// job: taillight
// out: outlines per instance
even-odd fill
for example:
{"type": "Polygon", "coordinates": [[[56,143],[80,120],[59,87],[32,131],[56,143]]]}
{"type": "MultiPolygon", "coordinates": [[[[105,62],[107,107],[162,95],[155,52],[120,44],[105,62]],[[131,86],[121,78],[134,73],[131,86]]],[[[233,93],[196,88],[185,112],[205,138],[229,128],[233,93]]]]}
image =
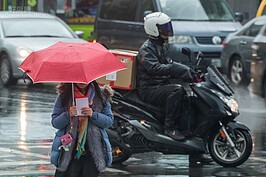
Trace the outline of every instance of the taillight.
{"type": "Polygon", "coordinates": [[[261,58],[258,53],[258,51],[260,47],[260,46],[255,43],[253,43],[251,47],[252,49],[252,55],[253,59],[255,59],[260,60],[261,58]]]}
{"type": "Polygon", "coordinates": [[[97,42],[96,39],[88,39],[88,42],[96,43],[97,42]]]}

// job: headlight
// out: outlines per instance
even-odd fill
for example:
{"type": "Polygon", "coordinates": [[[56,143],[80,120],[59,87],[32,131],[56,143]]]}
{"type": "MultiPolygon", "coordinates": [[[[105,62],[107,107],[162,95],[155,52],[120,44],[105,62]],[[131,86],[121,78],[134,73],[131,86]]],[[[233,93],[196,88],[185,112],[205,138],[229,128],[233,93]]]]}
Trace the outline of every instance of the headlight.
{"type": "MultiPolygon", "coordinates": [[[[237,102],[234,98],[227,96],[225,96],[221,93],[211,89],[210,90],[218,96],[219,96],[220,99],[224,101],[229,108],[230,108],[231,112],[238,114],[239,112],[239,107],[237,102]]],[[[231,116],[231,113],[229,112],[226,113],[231,116]]]]}
{"type": "Polygon", "coordinates": [[[173,36],[168,38],[168,43],[171,44],[176,44],[174,43],[183,44],[187,44],[192,43],[192,38],[189,36],[173,36]]]}
{"type": "Polygon", "coordinates": [[[239,107],[237,101],[235,99],[231,99],[226,102],[226,103],[230,108],[233,113],[237,113],[238,115],[239,111],[239,107]]]}
{"type": "Polygon", "coordinates": [[[20,57],[25,58],[28,56],[29,56],[29,55],[32,51],[28,49],[22,48],[18,48],[17,50],[20,57]]]}
{"type": "Polygon", "coordinates": [[[259,49],[259,45],[253,44],[252,44],[251,48],[254,50],[258,50],[259,49]]]}

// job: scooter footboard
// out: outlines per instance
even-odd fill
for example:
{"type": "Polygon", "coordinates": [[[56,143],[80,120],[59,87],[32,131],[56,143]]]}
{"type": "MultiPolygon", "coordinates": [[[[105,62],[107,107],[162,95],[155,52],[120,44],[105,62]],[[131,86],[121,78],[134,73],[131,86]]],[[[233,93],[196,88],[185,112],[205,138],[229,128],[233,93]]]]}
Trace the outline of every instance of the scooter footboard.
{"type": "MultiPolygon", "coordinates": [[[[193,137],[182,141],[176,141],[169,137],[162,134],[160,134],[154,131],[149,129],[144,126],[139,122],[136,120],[129,120],[130,124],[134,126],[137,130],[141,132],[141,133],[146,139],[154,144],[160,144],[161,148],[162,146],[166,147],[167,145],[166,151],[168,151],[163,153],[178,153],[182,154],[195,153],[202,153],[207,152],[206,146],[205,145],[202,139],[197,137],[193,137]]],[[[164,151],[163,149],[160,149],[160,151],[164,151]]]]}

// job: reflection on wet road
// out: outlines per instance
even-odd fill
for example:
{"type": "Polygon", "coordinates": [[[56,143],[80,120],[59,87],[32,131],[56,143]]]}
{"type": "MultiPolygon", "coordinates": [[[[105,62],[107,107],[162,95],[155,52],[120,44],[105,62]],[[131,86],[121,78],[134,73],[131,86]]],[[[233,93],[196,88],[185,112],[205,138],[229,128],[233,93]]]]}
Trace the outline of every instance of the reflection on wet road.
{"type": "MultiPolygon", "coordinates": [[[[162,175],[167,176],[178,176],[200,177],[214,177],[218,176],[220,177],[235,176],[233,177],[240,176],[246,177],[250,176],[254,177],[265,176],[266,172],[265,168],[266,168],[265,162],[266,162],[263,158],[259,159],[262,161],[256,161],[252,159],[248,160],[246,164],[237,168],[224,168],[218,165],[213,162],[213,163],[209,165],[189,167],[188,164],[188,157],[185,155],[163,155],[159,153],[151,152],[150,153],[140,154],[134,156],[124,163],[124,166],[118,166],[113,168],[115,168],[128,172],[135,175],[152,176],[158,176],[162,175]],[[261,164],[259,169],[258,164],[261,164]]],[[[120,172],[119,177],[128,176],[128,174],[124,174],[120,172]]],[[[106,177],[109,175],[107,173],[106,177]]]]}
{"type": "Polygon", "coordinates": [[[265,151],[266,149],[266,119],[266,107],[263,98],[260,97],[249,92],[250,91],[246,88],[233,88],[236,92],[236,97],[238,101],[240,109],[240,115],[236,120],[242,122],[247,125],[250,129],[252,134],[253,142],[253,149],[254,147],[253,153],[255,153],[259,151],[265,151]]]}
{"type": "Polygon", "coordinates": [[[1,89],[0,96],[1,100],[0,105],[0,114],[1,118],[0,127],[1,134],[4,135],[2,141],[27,141],[43,139],[42,135],[49,136],[44,139],[51,138],[49,135],[52,129],[48,120],[50,119],[51,115],[52,106],[55,99],[55,93],[50,93],[37,91],[33,87],[32,89],[24,87],[19,87],[17,88],[8,88],[10,89],[3,88],[1,89]]]}
{"type": "MultiPolygon", "coordinates": [[[[6,88],[0,88],[0,156],[1,160],[0,165],[0,176],[41,176],[54,175],[54,168],[49,161],[49,155],[51,143],[54,136],[55,129],[50,125],[51,114],[54,101],[56,97],[55,89],[54,85],[50,86],[29,87],[21,86],[6,88]]],[[[240,105],[240,115],[237,120],[244,123],[250,128],[254,143],[254,149],[250,158],[246,163],[237,168],[224,168],[214,163],[201,167],[188,167],[188,155],[165,155],[155,152],[144,153],[134,155],[122,165],[118,166],[113,166],[101,175],[102,177],[113,176],[126,177],[171,176],[188,177],[219,176],[248,176],[257,177],[266,176],[266,135],[265,131],[266,123],[266,111],[263,99],[252,94],[247,89],[241,88],[236,89],[236,97],[240,105]]]]}

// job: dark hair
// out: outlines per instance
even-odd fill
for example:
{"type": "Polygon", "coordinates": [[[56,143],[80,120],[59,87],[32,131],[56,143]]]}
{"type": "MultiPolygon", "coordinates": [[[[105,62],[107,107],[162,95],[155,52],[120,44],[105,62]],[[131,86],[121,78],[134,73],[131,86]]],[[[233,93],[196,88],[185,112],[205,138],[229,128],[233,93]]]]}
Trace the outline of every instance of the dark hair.
{"type": "MultiPolygon", "coordinates": [[[[62,95],[61,98],[61,102],[62,106],[70,106],[70,103],[71,105],[73,100],[72,95],[72,83],[59,83],[56,87],[56,91],[57,93],[62,95]]],[[[94,85],[96,95],[99,97],[103,105],[105,106],[105,101],[103,99],[101,92],[101,90],[97,82],[95,81],[90,82],[94,85]]]]}

